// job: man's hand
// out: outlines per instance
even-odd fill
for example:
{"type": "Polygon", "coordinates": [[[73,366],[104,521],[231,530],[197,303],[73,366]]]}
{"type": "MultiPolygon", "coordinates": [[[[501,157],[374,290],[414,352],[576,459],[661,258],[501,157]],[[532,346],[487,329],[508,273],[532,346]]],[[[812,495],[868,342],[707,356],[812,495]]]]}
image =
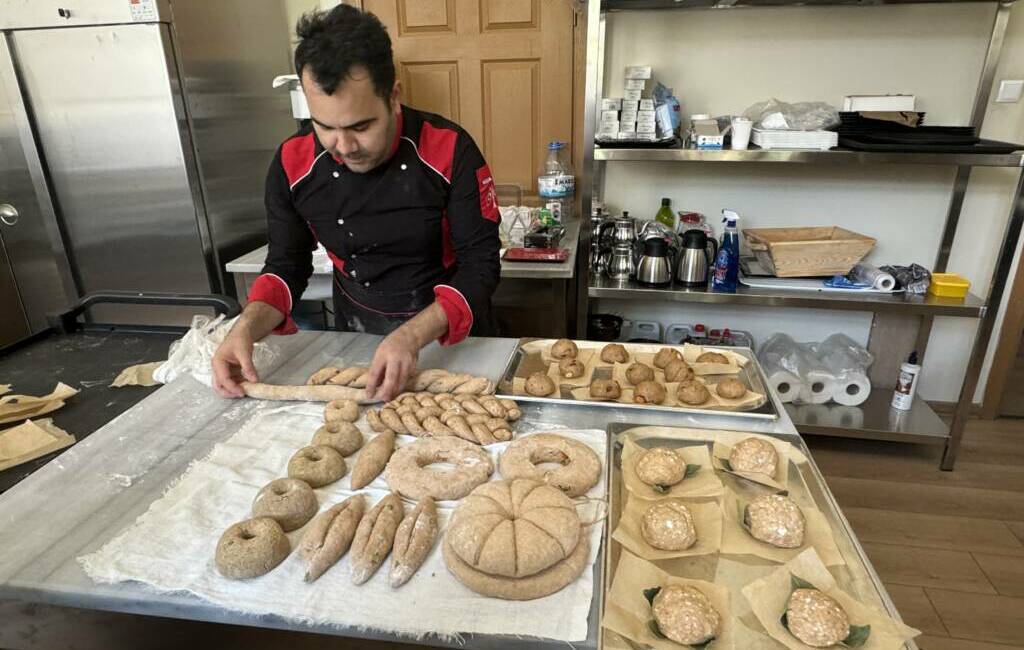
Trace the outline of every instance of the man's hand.
{"type": "Polygon", "coordinates": [[[245,397],[239,381],[259,382],[259,378],[252,361],[252,353],[255,342],[249,334],[247,328],[235,325],[217,350],[212,359],[213,377],[213,389],[223,397],[245,397]]]}
{"type": "Polygon", "coordinates": [[[376,351],[370,366],[365,392],[367,399],[379,401],[389,401],[402,392],[408,380],[416,371],[419,350],[430,342],[440,337],[447,331],[448,323],[444,310],[435,302],[422,311],[383,339],[376,351]]]}
{"type": "Polygon", "coordinates": [[[259,378],[252,361],[252,355],[254,344],[265,337],[284,320],[285,315],[270,305],[260,302],[250,302],[243,311],[229,333],[212,358],[213,382],[213,389],[223,397],[245,397],[239,381],[259,382],[259,378]]]}

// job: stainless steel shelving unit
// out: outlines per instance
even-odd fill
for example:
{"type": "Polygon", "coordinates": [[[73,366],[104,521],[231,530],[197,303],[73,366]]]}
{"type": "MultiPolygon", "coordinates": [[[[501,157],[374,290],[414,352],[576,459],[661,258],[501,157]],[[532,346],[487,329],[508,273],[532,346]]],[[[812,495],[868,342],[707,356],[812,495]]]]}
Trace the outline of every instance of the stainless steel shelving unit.
{"type": "MultiPolygon", "coordinates": [[[[589,278],[586,290],[577,293],[577,336],[585,337],[589,298],[654,299],[688,303],[851,310],[919,316],[918,349],[923,356],[934,317],[962,317],[980,320],[951,423],[947,426],[923,400],[915,400],[912,410],[902,414],[889,410],[887,391],[875,391],[849,428],[822,423],[819,409],[789,408],[798,430],[803,433],[945,445],[941,468],[949,471],[953,468],[997,314],[1009,276],[1024,218],[1024,175],[1020,176],[989,288],[984,296],[970,295],[963,301],[893,296],[814,293],[743,288],[735,294],[716,294],[704,291],[649,289],[632,282],[614,282],[604,277],[591,277],[588,265],[590,246],[589,232],[583,228],[577,260],[580,280],[589,278]]],[[[590,200],[602,176],[602,165],[620,162],[810,164],[817,165],[928,165],[955,166],[957,172],[933,271],[945,271],[955,236],[972,167],[1024,168],[1024,152],[1003,155],[890,152],[883,153],[846,150],[814,151],[747,150],[701,151],[684,149],[624,148],[603,148],[591,144],[584,147],[581,204],[589,210],[590,200]]],[[[976,2],[997,4],[971,113],[971,125],[981,130],[1004,40],[1012,0],[684,0],[589,0],[587,7],[587,38],[584,142],[593,144],[598,102],[602,95],[605,21],[608,11],[730,9],[795,5],[820,5],[941,4],[953,2],[976,2]]]]}

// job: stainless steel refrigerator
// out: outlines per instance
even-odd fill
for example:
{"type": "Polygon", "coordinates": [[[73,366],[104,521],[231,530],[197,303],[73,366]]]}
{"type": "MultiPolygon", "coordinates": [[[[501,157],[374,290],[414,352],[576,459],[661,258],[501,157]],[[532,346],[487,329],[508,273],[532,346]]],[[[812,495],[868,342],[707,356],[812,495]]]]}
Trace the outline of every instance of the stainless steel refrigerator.
{"type": "MultiPolygon", "coordinates": [[[[0,348],[46,327],[46,316],[89,292],[101,290],[194,293],[234,293],[223,264],[265,242],[264,179],[276,146],[295,128],[286,94],[272,90],[271,79],[290,67],[289,31],[281,1],[269,0],[0,0],[0,348]]],[[[92,315],[97,321],[187,324],[189,312],[107,306],[92,315]]]]}

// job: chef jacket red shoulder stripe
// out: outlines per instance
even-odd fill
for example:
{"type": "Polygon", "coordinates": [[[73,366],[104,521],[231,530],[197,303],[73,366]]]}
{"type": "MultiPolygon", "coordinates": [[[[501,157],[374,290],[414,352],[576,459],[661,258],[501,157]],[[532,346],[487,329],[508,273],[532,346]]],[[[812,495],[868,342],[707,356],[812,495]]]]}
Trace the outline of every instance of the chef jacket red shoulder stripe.
{"type": "Polygon", "coordinates": [[[421,160],[451,183],[455,149],[458,133],[453,130],[434,126],[427,121],[424,121],[420,132],[417,152],[421,160]]]}
{"type": "Polygon", "coordinates": [[[316,148],[316,142],[313,132],[307,134],[295,136],[284,142],[281,146],[281,164],[283,168],[290,188],[292,188],[310,173],[317,157],[315,152],[316,148]]]}

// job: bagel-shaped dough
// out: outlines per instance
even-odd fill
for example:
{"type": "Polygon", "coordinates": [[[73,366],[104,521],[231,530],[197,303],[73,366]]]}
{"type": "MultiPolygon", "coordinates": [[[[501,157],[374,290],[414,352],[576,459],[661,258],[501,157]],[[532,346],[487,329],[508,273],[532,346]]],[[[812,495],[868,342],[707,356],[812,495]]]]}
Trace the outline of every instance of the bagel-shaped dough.
{"type": "Polygon", "coordinates": [[[612,343],[605,346],[600,353],[600,359],[605,362],[612,363],[625,363],[629,358],[628,353],[623,345],[616,343],[612,343]]]}
{"type": "Polygon", "coordinates": [[[325,445],[310,445],[297,451],[289,461],[287,471],[289,477],[304,481],[314,488],[320,487],[335,482],[344,476],[347,470],[346,464],[343,457],[334,449],[325,445]]]}
{"type": "Polygon", "coordinates": [[[319,428],[314,435],[310,444],[314,446],[324,445],[332,448],[343,456],[351,456],[363,446],[363,435],[356,425],[345,421],[335,421],[327,423],[319,428]]]}
{"type": "Polygon", "coordinates": [[[224,577],[235,579],[246,579],[258,577],[267,573],[283,561],[291,551],[289,540],[279,524],[271,518],[262,517],[239,522],[229,527],[222,535],[218,542],[215,554],[215,563],[218,570],[224,577]]]}
{"type": "Polygon", "coordinates": [[[357,402],[347,399],[336,399],[326,403],[324,415],[325,422],[329,423],[338,421],[353,422],[357,420],[359,415],[357,402]]]}
{"type": "Polygon", "coordinates": [[[578,347],[572,340],[566,339],[558,339],[552,346],[550,353],[552,358],[559,360],[567,358],[576,358],[578,354],[578,347]]]}
{"type": "Polygon", "coordinates": [[[591,397],[601,399],[618,399],[621,395],[621,387],[617,381],[612,379],[597,379],[592,382],[589,388],[589,393],[591,397]]]}
{"type": "Polygon", "coordinates": [[[747,389],[743,382],[733,377],[728,377],[717,384],[716,389],[717,394],[722,397],[728,399],[738,399],[743,397],[746,393],[747,389]]]}
{"type": "Polygon", "coordinates": [[[254,518],[267,517],[275,520],[286,533],[304,526],[316,513],[318,508],[316,495],[312,488],[305,482],[294,478],[279,478],[269,483],[260,490],[253,501],[252,510],[254,518]]]}
{"type": "Polygon", "coordinates": [[[509,444],[498,460],[502,479],[530,479],[556,487],[570,497],[582,496],[599,482],[602,466],[601,460],[589,446],[576,440],[549,433],[541,433],[521,437],[509,444]],[[536,466],[542,463],[559,463],[562,467],[546,470],[536,466]]]}
{"type": "Polygon", "coordinates": [[[453,500],[460,499],[470,493],[477,486],[487,481],[494,468],[488,453],[478,446],[456,437],[445,436],[433,438],[421,438],[396,450],[385,468],[385,478],[390,488],[403,496],[416,500],[429,496],[437,500],[453,500]],[[427,469],[428,464],[446,462],[455,465],[455,470],[435,471],[427,469]]]}

